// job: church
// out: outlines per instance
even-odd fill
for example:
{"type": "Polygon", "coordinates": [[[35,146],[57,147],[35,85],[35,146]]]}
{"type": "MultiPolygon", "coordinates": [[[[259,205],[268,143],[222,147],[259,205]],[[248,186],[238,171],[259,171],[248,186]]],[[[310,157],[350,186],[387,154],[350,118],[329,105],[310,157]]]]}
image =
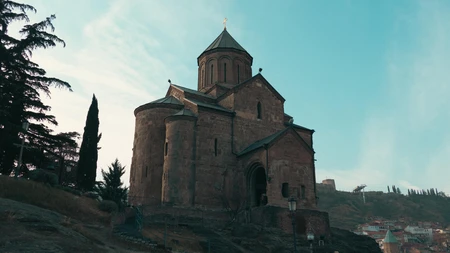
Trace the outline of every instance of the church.
{"type": "Polygon", "coordinates": [[[170,83],[165,97],[138,107],[134,112],[136,118],[130,181],[129,202],[134,205],[174,206],[184,208],[201,208],[211,210],[222,210],[226,207],[243,207],[250,209],[262,206],[269,206],[287,209],[290,196],[297,200],[297,209],[317,210],[317,205],[313,136],[314,130],[295,124],[293,118],[284,112],[285,99],[277,90],[260,72],[254,75],[252,68],[253,56],[233,38],[225,27],[218,37],[197,57],[198,71],[198,82],[196,90],[176,84],[170,83]]]}

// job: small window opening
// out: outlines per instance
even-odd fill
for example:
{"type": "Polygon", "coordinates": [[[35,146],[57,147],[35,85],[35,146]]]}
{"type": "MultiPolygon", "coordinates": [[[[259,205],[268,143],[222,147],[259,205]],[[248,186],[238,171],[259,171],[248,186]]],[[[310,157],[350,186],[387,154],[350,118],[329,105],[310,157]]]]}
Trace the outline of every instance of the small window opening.
{"type": "Polygon", "coordinates": [[[217,138],[215,138],[214,143],[214,153],[216,157],[218,154],[218,147],[217,149],[218,142],[217,138]]]}
{"type": "Polygon", "coordinates": [[[283,183],[282,186],[282,195],[284,198],[288,198],[289,196],[289,184],[287,183],[283,183]]]}
{"type": "Polygon", "coordinates": [[[224,64],[224,82],[226,82],[227,69],[225,68],[227,67],[225,62],[224,64]]]}
{"type": "Polygon", "coordinates": [[[146,166],[145,173],[145,177],[149,176],[148,175],[148,166],[146,166]]]}
{"type": "Polygon", "coordinates": [[[164,155],[167,156],[168,152],[168,142],[165,142],[165,144],[164,155]]]}
{"type": "Polygon", "coordinates": [[[214,69],[213,65],[211,65],[210,78],[211,85],[213,82],[213,69],[214,69]]]}
{"type": "Polygon", "coordinates": [[[301,199],[306,199],[306,189],[304,185],[301,185],[301,199]]]}
{"type": "Polygon", "coordinates": [[[202,70],[201,81],[201,87],[203,88],[205,85],[205,80],[204,82],[205,78],[204,80],[205,73],[204,75],[204,69],[202,70]]]}
{"type": "Polygon", "coordinates": [[[261,119],[261,104],[262,103],[258,102],[257,107],[257,118],[260,119],[261,119]]]}
{"type": "Polygon", "coordinates": [[[237,65],[237,82],[239,85],[240,81],[240,67],[241,66],[237,65]]]}

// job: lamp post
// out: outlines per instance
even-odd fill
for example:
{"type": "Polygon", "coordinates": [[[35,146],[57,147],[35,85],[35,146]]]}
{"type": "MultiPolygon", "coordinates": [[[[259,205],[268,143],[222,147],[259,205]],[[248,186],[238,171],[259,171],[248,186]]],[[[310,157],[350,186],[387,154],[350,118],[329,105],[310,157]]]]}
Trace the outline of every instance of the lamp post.
{"type": "Polygon", "coordinates": [[[291,211],[292,223],[293,230],[294,248],[294,253],[296,253],[297,252],[296,247],[296,238],[295,221],[295,213],[297,205],[297,203],[294,197],[290,197],[288,201],[289,209],[290,213],[291,211]]]}
{"type": "Polygon", "coordinates": [[[313,248],[314,234],[312,232],[308,232],[307,235],[307,239],[310,243],[310,252],[313,253],[313,248]]]}
{"type": "MultiPolygon", "coordinates": [[[[25,140],[25,136],[22,136],[21,144],[20,149],[18,164],[15,170],[15,178],[18,178],[19,171],[22,165],[22,161],[23,151],[25,140]]],[[[25,132],[28,131],[29,126],[29,122],[26,121],[22,123],[22,128],[25,132]]]]}

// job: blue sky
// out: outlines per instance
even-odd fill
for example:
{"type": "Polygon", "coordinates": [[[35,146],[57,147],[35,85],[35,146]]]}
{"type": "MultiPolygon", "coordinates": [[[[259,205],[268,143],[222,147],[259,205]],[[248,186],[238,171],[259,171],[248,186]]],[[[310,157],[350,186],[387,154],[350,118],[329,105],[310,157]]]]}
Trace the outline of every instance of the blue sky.
{"type": "Polygon", "coordinates": [[[66,41],[68,46],[37,52],[35,58],[50,74],[71,82],[74,93],[54,90],[50,103],[60,123],[56,131],[82,131],[93,92],[98,97],[100,110],[100,128],[103,135],[99,157],[99,168],[106,168],[116,157],[129,168],[131,161],[134,126],[133,108],[165,95],[168,87],[167,78],[184,87],[196,88],[197,76],[196,58],[222,32],[222,18],[228,17],[227,28],[231,35],[254,57],[253,74],[262,66],[264,76],[286,98],[285,111],[295,117],[295,123],[315,129],[314,143],[316,152],[317,180],[335,178],[338,189],[349,190],[360,184],[368,184],[368,190],[386,190],[386,186],[395,184],[405,192],[407,188],[435,188],[450,193],[448,181],[450,157],[450,84],[450,1],[383,0],[377,1],[348,0],[332,1],[214,1],[202,0],[178,1],[136,0],[132,1],[116,0],[106,1],[26,0],[38,9],[38,13],[31,16],[36,20],[54,13],[57,17],[55,22],[56,34],[66,41]]]}

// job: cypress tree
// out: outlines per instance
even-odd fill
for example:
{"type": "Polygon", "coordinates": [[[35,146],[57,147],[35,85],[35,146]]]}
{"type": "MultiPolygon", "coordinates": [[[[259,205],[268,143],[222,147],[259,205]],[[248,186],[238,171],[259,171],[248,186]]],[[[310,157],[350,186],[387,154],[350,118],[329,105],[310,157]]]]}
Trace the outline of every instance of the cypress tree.
{"type": "Polygon", "coordinates": [[[387,185],[388,193],[390,193],[390,187],[388,186],[387,185]]]}
{"type": "Polygon", "coordinates": [[[102,134],[98,135],[99,129],[99,116],[98,102],[94,93],[92,100],[92,102],[89,108],[85,126],[84,131],[82,143],[80,148],[78,165],[77,166],[77,187],[82,190],[89,191],[93,189],[95,185],[97,165],[98,155],[98,144],[100,140],[102,134]]]}

